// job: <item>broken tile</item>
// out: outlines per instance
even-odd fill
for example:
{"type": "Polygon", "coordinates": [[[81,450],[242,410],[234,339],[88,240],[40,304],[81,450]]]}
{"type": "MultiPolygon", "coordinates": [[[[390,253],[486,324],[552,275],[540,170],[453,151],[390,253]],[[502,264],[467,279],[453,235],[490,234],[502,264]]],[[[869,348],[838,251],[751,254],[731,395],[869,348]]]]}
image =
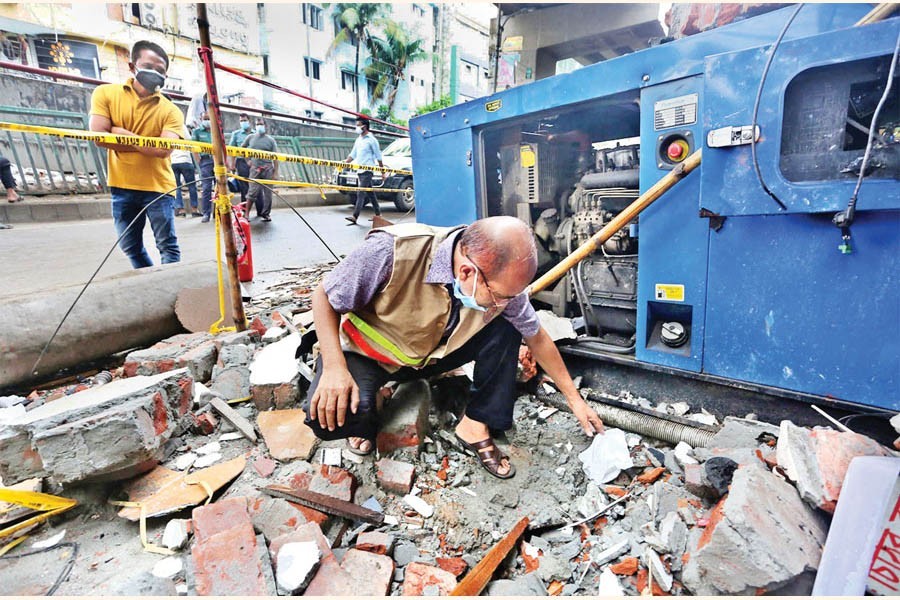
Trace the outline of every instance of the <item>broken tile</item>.
{"type": "Polygon", "coordinates": [[[408,494],[412,488],[413,480],[415,476],[415,467],[411,464],[386,458],[382,458],[375,465],[377,470],[376,475],[379,484],[384,490],[400,494],[408,494]]]}
{"type": "Polygon", "coordinates": [[[358,535],[355,546],[358,550],[376,553],[385,555],[389,554],[393,547],[394,541],[394,537],[386,533],[373,531],[374,532],[363,532],[358,535]]]}
{"type": "Polygon", "coordinates": [[[350,548],[340,563],[333,556],[322,560],[315,576],[303,595],[320,596],[360,596],[364,595],[383,596],[388,595],[393,576],[394,564],[389,557],[350,548]]]}
{"type": "Polygon", "coordinates": [[[261,477],[268,477],[272,475],[276,467],[275,461],[267,457],[261,457],[256,458],[253,463],[253,467],[261,477]]]}
{"type": "Polygon", "coordinates": [[[456,587],[457,581],[454,575],[438,567],[417,562],[412,562],[405,567],[405,575],[401,595],[406,596],[441,595],[449,595],[456,587]],[[434,587],[437,593],[428,594],[428,587],[434,587]]]}
{"type": "MultiPolygon", "coordinates": [[[[246,465],[246,460],[241,456],[229,461],[194,472],[189,475],[162,467],[158,467],[141,477],[124,485],[130,501],[142,503],[146,508],[147,517],[163,516],[200,503],[206,500],[207,494],[201,485],[189,483],[203,481],[215,491],[239,475],[246,465]]],[[[120,516],[132,521],[138,521],[140,517],[140,508],[126,507],[119,511],[120,516]]]]}
{"type": "Polygon", "coordinates": [[[311,428],[304,424],[305,414],[302,409],[291,409],[260,412],[257,418],[257,423],[271,455],[276,459],[284,461],[296,459],[308,460],[313,452],[317,439],[311,428]]]}

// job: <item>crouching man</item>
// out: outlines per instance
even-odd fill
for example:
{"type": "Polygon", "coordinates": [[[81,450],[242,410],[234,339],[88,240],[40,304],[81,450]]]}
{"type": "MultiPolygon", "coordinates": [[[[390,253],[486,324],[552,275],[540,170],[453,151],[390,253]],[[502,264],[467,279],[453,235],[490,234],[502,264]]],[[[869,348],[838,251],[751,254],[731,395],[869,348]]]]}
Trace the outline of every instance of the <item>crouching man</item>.
{"type": "Polygon", "coordinates": [[[524,223],[511,217],[492,217],[477,221],[468,227],[438,228],[413,223],[372,230],[363,244],[335,267],[313,294],[312,306],[321,351],[306,403],[307,423],[322,440],[346,438],[352,452],[369,455],[374,449],[378,425],[376,395],[385,382],[427,378],[475,361],[470,401],[455,432],[458,439],[493,476],[508,480],[516,470],[491,437],[491,432],[512,428],[518,352],[523,337],[538,363],[556,383],[588,436],[603,430],[602,421],[579,395],[554,343],[542,327],[524,291],[536,272],[537,256],[532,233],[524,223]]]}

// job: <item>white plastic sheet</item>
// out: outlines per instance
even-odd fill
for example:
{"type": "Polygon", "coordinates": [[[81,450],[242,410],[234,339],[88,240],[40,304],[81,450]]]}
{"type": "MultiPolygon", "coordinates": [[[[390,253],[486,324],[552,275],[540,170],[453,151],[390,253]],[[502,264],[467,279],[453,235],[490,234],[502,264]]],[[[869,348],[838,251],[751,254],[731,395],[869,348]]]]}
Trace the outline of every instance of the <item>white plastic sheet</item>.
{"type": "Polygon", "coordinates": [[[605,484],[616,478],[622,470],[633,466],[624,432],[618,429],[607,429],[604,433],[595,435],[592,442],[591,446],[579,454],[585,472],[591,480],[598,484],[605,484]]]}

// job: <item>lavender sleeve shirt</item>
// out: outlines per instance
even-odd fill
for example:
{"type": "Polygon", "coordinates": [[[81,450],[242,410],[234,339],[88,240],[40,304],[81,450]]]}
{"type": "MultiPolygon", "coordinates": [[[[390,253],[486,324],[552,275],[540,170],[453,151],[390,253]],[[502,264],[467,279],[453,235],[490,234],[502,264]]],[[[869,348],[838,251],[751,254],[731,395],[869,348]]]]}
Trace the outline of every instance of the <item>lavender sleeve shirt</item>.
{"type": "MultiPolygon", "coordinates": [[[[324,278],[323,285],[330,304],[340,314],[359,310],[368,305],[379,291],[387,284],[392,274],[394,239],[388,232],[375,231],[366,238],[363,244],[354,250],[324,278]]],[[[514,298],[506,307],[501,316],[509,322],[527,339],[539,332],[540,322],[525,292],[514,298]]],[[[452,260],[452,248],[456,237],[455,233],[440,245],[448,248],[439,248],[435,262],[452,260]]],[[[439,270],[452,273],[450,266],[435,264],[432,273],[439,270]]],[[[461,303],[453,297],[453,311],[459,311],[461,303]]],[[[440,283],[452,284],[452,274],[449,280],[440,283]]],[[[449,319],[449,323],[456,323],[459,319],[449,319]]]]}

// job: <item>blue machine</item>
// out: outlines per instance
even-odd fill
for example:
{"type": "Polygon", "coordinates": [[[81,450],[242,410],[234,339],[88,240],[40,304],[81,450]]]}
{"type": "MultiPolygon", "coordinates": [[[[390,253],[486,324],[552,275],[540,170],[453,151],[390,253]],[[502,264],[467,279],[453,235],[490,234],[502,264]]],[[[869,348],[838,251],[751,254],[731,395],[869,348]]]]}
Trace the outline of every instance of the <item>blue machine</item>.
{"type": "Polygon", "coordinates": [[[551,289],[535,295],[536,304],[585,321],[579,347],[602,357],[630,357],[634,364],[797,397],[819,397],[850,404],[900,411],[900,73],[896,73],[875,128],[877,133],[852,224],[843,230],[832,223],[833,216],[846,208],[856,183],[875,108],[883,94],[900,28],[900,18],[854,28],[871,5],[805,4],[777,48],[762,89],[757,120],[758,177],[751,150],[753,107],[772,45],[795,9],[786,8],[412,119],[411,138],[419,222],[448,226],[502,213],[519,217],[534,227],[543,273],[590,236],[693,151],[703,148],[703,164],[551,289]]]}

